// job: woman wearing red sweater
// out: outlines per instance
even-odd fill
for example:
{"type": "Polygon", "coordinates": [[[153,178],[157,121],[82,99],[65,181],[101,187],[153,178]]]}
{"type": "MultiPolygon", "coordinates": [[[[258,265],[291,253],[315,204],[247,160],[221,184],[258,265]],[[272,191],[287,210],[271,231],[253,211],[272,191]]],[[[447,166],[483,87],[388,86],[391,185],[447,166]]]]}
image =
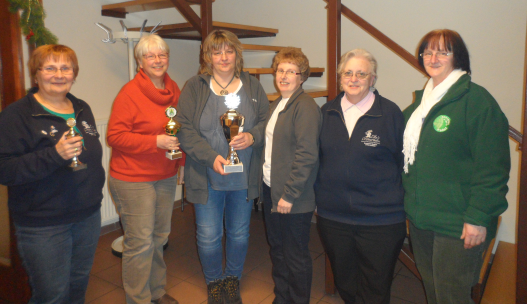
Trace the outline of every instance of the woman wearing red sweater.
{"type": "Polygon", "coordinates": [[[107,140],[112,149],[109,184],[111,193],[121,217],[124,233],[122,274],[127,303],[142,303],[173,304],[178,302],[166,293],[164,288],[166,284],[166,267],[163,257],[163,245],[166,241],[170,232],[172,212],[176,188],[176,175],[180,166],[184,166],[184,157],[178,160],[170,160],[165,155],[165,151],[179,148],[178,138],[166,135],[164,127],[168,121],[165,112],[168,107],[176,107],[180,93],[178,86],[166,73],[169,65],[169,47],[158,35],[150,35],[142,38],[135,48],[135,56],[139,69],[137,75],[121,89],[114,102],[108,128],[107,140]]]}

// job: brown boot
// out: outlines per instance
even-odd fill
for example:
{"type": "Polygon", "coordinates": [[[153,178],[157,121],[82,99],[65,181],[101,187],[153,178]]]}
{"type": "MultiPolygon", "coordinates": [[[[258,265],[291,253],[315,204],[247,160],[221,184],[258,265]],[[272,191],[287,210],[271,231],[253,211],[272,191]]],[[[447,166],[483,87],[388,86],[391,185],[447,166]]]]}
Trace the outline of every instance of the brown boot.
{"type": "Polygon", "coordinates": [[[211,281],[207,286],[208,295],[208,299],[207,303],[210,304],[223,304],[224,302],[224,281],[220,279],[216,279],[218,280],[211,281]]]}
{"type": "Polygon", "coordinates": [[[227,276],[224,280],[225,299],[225,303],[228,304],[242,304],[242,301],[240,293],[239,282],[238,277],[234,276],[227,276]]]}

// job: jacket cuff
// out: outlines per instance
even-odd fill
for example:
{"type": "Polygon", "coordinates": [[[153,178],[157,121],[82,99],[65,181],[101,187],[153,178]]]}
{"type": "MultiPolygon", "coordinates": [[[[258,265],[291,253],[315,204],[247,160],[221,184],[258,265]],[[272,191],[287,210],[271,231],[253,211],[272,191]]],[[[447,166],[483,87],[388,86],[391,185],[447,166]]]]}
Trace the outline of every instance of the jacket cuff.
{"type": "Polygon", "coordinates": [[[467,210],[465,212],[463,218],[464,222],[474,225],[482,226],[484,227],[488,227],[492,224],[493,216],[487,214],[471,206],[469,206],[467,210]]]}

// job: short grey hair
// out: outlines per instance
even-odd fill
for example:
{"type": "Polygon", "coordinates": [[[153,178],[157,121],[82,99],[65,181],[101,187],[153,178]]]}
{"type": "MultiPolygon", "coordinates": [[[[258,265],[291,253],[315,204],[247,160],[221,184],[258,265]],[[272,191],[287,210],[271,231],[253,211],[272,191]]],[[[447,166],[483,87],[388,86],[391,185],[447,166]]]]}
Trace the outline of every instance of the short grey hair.
{"type": "Polygon", "coordinates": [[[374,56],[369,52],[364,49],[357,48],[347,52],[341,58],[337,70],[339,77],[341,76],[346,65],[351,58],[356,57],[360,57],[366,59],[369,63],[371,68],[371,72],[374,79],[372,87],[374,86],[377,80],[377,62],[374,56]]]}
{"type": "Polygon", "coordinates": [[[170,54],[170,50],[168,45],[161,37],[156,34],[152,34],[146,35],[144,35],[139,41],[135,47],[134,52],[134,56],[137,64],[138,70],[143,56],[153,49],[158,49],[170,54]]]}

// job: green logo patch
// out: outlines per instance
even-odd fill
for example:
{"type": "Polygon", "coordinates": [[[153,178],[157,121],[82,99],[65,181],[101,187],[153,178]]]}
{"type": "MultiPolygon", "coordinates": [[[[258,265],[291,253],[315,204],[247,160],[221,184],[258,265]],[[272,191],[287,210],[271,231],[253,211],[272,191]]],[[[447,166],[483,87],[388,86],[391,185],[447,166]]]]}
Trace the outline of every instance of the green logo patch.
{"type": "Polygon", "coordinates": [[[440,115],[434,120],[433,125],[434,129],[438,132],[446,132],[451,122],[451,120],[448,116],[444,115],[440,115]]]}

